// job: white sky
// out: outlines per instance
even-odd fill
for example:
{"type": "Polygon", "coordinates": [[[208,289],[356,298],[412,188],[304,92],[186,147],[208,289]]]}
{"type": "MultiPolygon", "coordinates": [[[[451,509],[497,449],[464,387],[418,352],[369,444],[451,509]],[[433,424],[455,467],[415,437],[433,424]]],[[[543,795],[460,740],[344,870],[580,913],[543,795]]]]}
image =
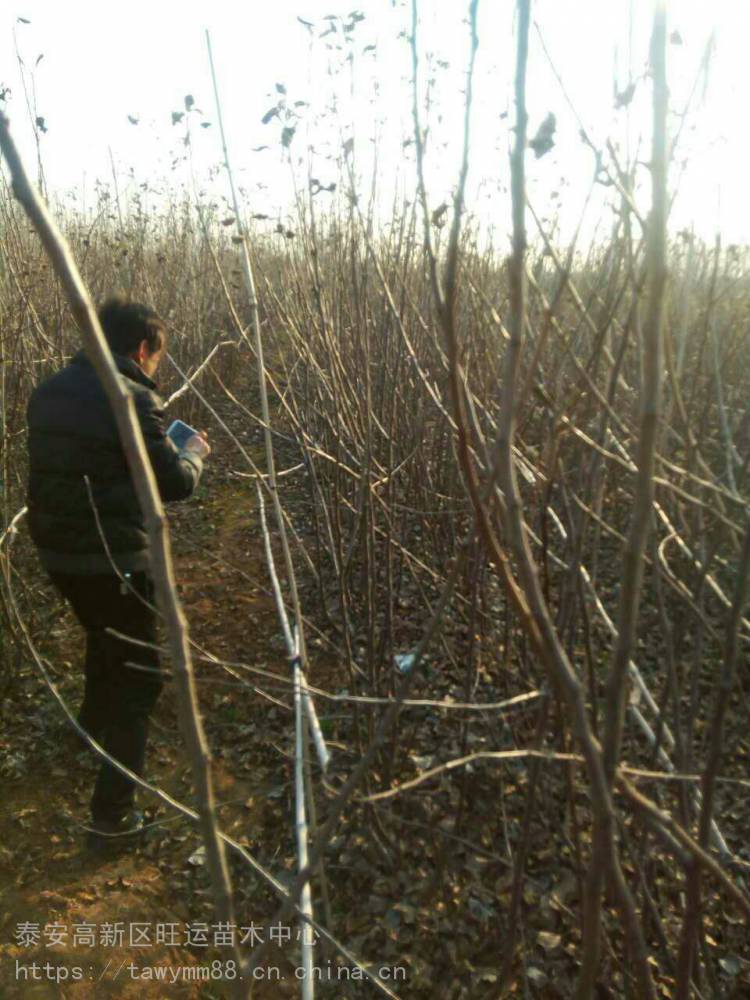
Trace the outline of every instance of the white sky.
{"type": "MultiPolygon", "coordinates": [[[[125,193],[145,181],[160,190],[185,188],[190,180],[186,161],[172,162],[184,154],[184,121],[173,127],[170,112],[182,110],[184,95],[191,93],[204,116],[191,115],[195,174],[213,197],[227,193],[223,177],[207,185],[208,171],[222,161],[203,32],[210,28],[232,158],[251,211],[286,219],[291,207],[291,172],[280,145],[281,122],[261,123],[261,116],[277,102],[276,83],[285,84],[288,103],[308,101],[291,147],[295,173],[305,181],[308,145],[313,144],[312,173],[324,184],[336,179],[342,139],[354,136],[355,164],[363,177],[369,177],[376,134],[381,212],[389,205],[396,184],[414,184],[413,147],[401,145],[411,134],[410,52],[403,33],[410,31],[410,2],[396,0],[283,0],[198,2],[70,0],[4,0],[0,6],[0,82],[13,90],[6,106],[17,141],[33,167],[35,156],[13,36],[28,72],[43,54],[34,74],[38,110],[49,128],[40,141],[49,190],[93,201],[95,179],[111,182],[110,149],[125,193]],[[328,13],[347,16],[356,8],[366,15],[345,38],[341,28],[320,41],[328,13]],[[298,15],[315,23],[313,33],[298,22],[298,15]]],[[[701,80],[677,150],[673,181],[687,161],[672,219],[675,228],[692,225],[708,240],[720,229],[725,242],[750,242],[750,213],[746,206],[748,153],[746,49],[750,31],[750,5],[744,0],[670,0],[670,30],[678,30],[683,43],[668,46],[672,111],[684,109],[712,29],[717,42],[705,89],[701,80]]],[[[650,84],[643,77],[650,31],[651,0],[535,0],[532,9],[574,108],[599,146],[609,137],[647,161],[650,141],[650,84]],[[614,110],[614,73],[620,90],[636,77],[636,95],[628,111],[614,110]]],[[[510,227],[507,200],[508,148],[511,140],[514,0],[480,0],[479,32],[469,206],[504,237],[510,227]]],[[[432,206],[449,197],[461,154],[463,82],[468,48],[465,0],[421,0],[422,84],[428,79],[427,52],[449,66],[435,65],[428,178],[432,206]]],[[[592,157],[579,140],[577,124],[532,29],[528,100],[532,133],[550,110],[557,116],[557,147],[543,158],[528,157],[529,191],[540,214],[549,216],[558,204],[564,230],[577,218],[592,174],[592,157]]],[[[643,195],[648,196],[648,173],[640,168],[643,195]]],[[[602,214],[596,202],[591,208],[591,226],[602,214]]]]}

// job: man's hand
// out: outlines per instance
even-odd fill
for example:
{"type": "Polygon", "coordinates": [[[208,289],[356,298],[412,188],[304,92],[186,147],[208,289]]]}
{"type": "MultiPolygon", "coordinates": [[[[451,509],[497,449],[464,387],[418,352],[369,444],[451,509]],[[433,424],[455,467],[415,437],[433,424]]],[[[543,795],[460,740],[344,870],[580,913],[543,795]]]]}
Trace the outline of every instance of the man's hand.
{"type": "Polygon", "coordinates": [[[210,454],[211,450],[207,437],[207,432],[203,430],[191,436],[184,445],[184,450],[196,453],[202,458],[206,458],[210,454]]]}

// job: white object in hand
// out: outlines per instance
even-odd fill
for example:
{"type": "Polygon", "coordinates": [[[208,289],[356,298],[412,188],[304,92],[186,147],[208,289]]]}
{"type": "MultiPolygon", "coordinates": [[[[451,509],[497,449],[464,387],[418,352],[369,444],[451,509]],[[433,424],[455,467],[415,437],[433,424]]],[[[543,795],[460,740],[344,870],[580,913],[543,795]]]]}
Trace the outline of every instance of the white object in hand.
{"type": "Polygon", "coordinates": [[[184,446],[184,450],[198,454],[201,458],[205,458],[210,454],[211,450],[207,440],[199,434],[193,434],[187,441],[184,446]]]}

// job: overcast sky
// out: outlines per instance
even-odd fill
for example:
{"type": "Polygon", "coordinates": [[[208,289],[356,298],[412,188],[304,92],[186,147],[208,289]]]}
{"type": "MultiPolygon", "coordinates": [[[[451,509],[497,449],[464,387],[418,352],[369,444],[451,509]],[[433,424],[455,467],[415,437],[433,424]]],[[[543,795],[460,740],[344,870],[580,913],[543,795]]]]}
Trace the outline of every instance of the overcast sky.
{"type": "MultiPolygon", "coordinates": [[[[110,150],[124,195],[142,182],[185,190],[190,177],[184,142],[186,118],[172,125],[172,113],[184,111],[188,93],[196,100],[190,116],[192,165],[202,190],[215,197],[227,191],[223,179],[207,180],[222,159],[203,31],[211,30],[231,154],[251,210],[284,219],[291,205],[292,171],[304,184],[308,169],[325,185],[336,179],[343,141],[353,137],[354,164],[368,185],[376,148],[381,203],[388,204],[397,185],[413,185],[414,171],[411,116],[410,5],[402,0],[324,0],[273,0],[266,2],[133,0],[118,4],[78,0],[4,0],[0,17],[0,84],[12,88],[5,105],[18,141],[32,166],[36,160],[15,45],[24,62],[27,87],[47,130],[40,137],[45,173],[50,190],[93,202],[95,179],[111,182],[110,150]],[[284,111],[264,125],[261,118],[282,98],[299,117],[283,122],[284,111]],[[289,163],[280,141],[284,124],[296,124],[289,163]]],[[[529,65],[529,123],[532,133],[551,110],[557,117],[556,146],[545,157],[528,157],[530,194],[541,215],[548,217],[558,205],[565,226],[578,217],[592,173],[592,153],[580,142],[577,115],[599,146],[611,136],[621,151],[647,161],[650,142],[650,82],[644,77],[650,29],[651,0],[536,0],[531,9],[565,92],[560,87],[534,28],[529,65]],[[615,109],[615,90],[622,93],[632,81],[636,91],[628,108],[615,109]]],[[[672,220],[675,228],[692,225],[708,240],[721,228],[725,242],[750,242],[750,214],[746,206],[748,152],[746,50],[750,29],[750,6],[743,0],[674,0],[669,4],[672,39],[668,54],[674,132],[696,81],[692,110],[681,133],[671,177],[681,185],[672,220]],[[716,31],[716,45],[706,80],[698,72],[711,31],[716,31]]],[[[508,150],[511,139],[515,3],[510,0],[481,0],[469,207],[503,234],[510,228],[507,200],[508,150]]],[[[460,159],[462,101],[468,42],[464,0],[421,0],[420,46],[423,87],[432,77],[428,174],[432,206],[449,197],[460,159]]],[[[648,172],[643,166],[639,174],[644,198],[648,193],[648,172]]],[[[602,215],[595,202],[589,224],[602,215]]]]}

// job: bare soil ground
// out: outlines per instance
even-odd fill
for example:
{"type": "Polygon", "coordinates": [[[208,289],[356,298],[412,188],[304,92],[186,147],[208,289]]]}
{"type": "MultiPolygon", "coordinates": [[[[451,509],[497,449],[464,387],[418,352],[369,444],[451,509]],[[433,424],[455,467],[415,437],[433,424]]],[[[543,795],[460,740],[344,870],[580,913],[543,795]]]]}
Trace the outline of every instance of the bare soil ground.
{"type": "MultiPolygon", "coordinates": [[[[138,847],[105,858],[85,850],[83,827],[97,764],[93,751],[75,752],[64,735],[64,717],[29,656],[3,708],[0,832],[0,998],[94,1000],[101,998],[226,998],[229,994],[223,975],[233,954],[217,940],[208,876],[196,827],[146,793],[140,793],[152,827],[138,847]],[[108,924],[123,927],[123,942],[108,937],[108,924]],[[166,968],[167,979],[147,979],[148,969],[166,968]],[[24,923],[32,939],[24,940],[18,936],[24,923]]],[[[405,968],[408,980],[392,984],[399,997],[495,1000],[511,884],[511,857],[520,832],[527,784],[527,770],[521,762],[501,772],[484,766],[394,801],[386,810],[351,810],[327,869],[332,909],[326,914],[316,885],[317,914],[357,954],[381,966],[405,968]],[[459,782],[467,796],[460,807],[459,782]]],[[[201,650],[286,677],[285,649],[268,583],[253,480],[242,476],[237,450],[223,435],[212,431],[213,454],[196,496],[169,511],[179,590],[190,625],[200,703],[213,758],[213,772],[222,826],[282,880],[294,873],[291,692],[287,683],[237,670],[262,691],[254,693],[219,666],[202,658],[201,650]]],[[[557,775],[540,787],[547,823],[535,826],[524,898],[524,958],[510,992],[519,996],[562,998],[571,996],[581,951],[581,934],[571,916],[580,892],[570,818],[557,775]]],[[[256,1000],[296,996],[296,924],[272,928],[277,899],[241,858],[230,852],[239,927],[284,941],[268,957],[269,978],[255,985],[256,1000]]],[[[36,565],[35,582],[48,597],[48,630],[37,641],[63,695],[74,709],[80,700],[83,633],[36,565]]],[[[146,777],[185,803],[192,804],[190,772],[177,724],[174,691],[168,683],[154,715],[146,777]]],[[[454,730],[442,714],[420,710],[408,718],[399,779],[460,753],[454,730]]],[[[709,946],[725,957],[727,996],[748,996],[746,927],[723,899],[708,918],[709,946]]],[[[345,773],[354,759],[350,709],[320,700],[325,732],[345,773]]],[[[313,641],[311,681],[326,689],[346,687],[345,667],[313,641]]],[[[518,680],[490,663],[481,667],[477,700],[490,701],[518,692],[518,680]]],[[[311,531],[307,496],[300,479],[285,479],[284,500],[300,533],[311,531]]],[[[530,743],[534,716],[525,711],[489,746],[470,732],[469,748],[530,743]]],[[[317,995],[345,1000],[376,995],[370,984],[327,980],[318,984],[317,995]]],[[[263,465],[260,433],[225,408],[221,412],[259,464],[263,465]]],[[[421,696],[461,698],[463,680],[445,667],[421,696]]],[[[722,812],[726,835],[741,845],[747,809],[737,800],[722,812]]],[[[729,772],[747,753],[747,734],[735,734],[728,751],[729,772]]],[[[614,985],[601,996],[625,995],[606,954],[603,977],[614,985]]],[[[314,587],[303,584],[305,608],[318,626],[314,587]]],[[[281,446],[278,463],[285,468],[300,460],[281,446]]],[[[669,996],[669,968],[660,969],[662,995],[669,996]]],[[[331,953],[320,947],[317,964],[326,972],[331,953]]],[[[34,564],[20,539],[18,556],[34,564]]],[[[609,930],[619,950],[616,921],[609,930]]]]}

